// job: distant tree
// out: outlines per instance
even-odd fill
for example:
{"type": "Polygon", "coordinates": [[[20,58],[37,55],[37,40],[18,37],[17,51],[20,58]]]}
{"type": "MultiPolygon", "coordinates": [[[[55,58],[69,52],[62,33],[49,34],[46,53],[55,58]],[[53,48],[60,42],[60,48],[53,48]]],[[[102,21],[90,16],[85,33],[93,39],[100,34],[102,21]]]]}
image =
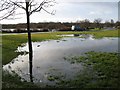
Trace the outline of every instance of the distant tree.
{"type": "Polygon", "coordinates": [[[108,19],[106,22],[105,20],[104,26],[107,27],[114,27],[115,25],[114,20],[112,18],[109,22],[108,19]]]}
{"type": "Polygon", "coordinates": [[[111,19],[111,27],[114,27],[114,21],[115,20],[111,19]]]}
{"type": "Polygon", "coordinates": [[[107,21],[105,21],[104,26],[106,27],[110,27],[111,25],[111,21],[110,23],[107,19],[107,21]]]}
{"type": "Polygon", "coordinates": [[[101,29],[101,25],[102,19],[100,18],[98,18],[94,20],[95,27],[101,29]]]}
{"type": "Polygon", "coordinates": [[[101,23],[102,19],[100,18],[96,19],[95,18],[94,23],[101,23]]]}
{"type": "Polygon", "coordinates": [[[84,20],[85,28],[89,28],[90,26],[90,20],[88,19],[86,19],[84,20]]]}
{"type": "Polygon", "coordinates": [[[86,28],[86,29],[90,27],[90,20],[89,19],[85,19],[80,21],[78,19],[76,22],[78,26],[79,23],[80,27],[85,28],[86,28]]]}
{"type": "Polygon", "coordinates": [[[115,23],[115,27],[118,29],[120,29],[120,21],[118,21],[115,23]]]}
{"type": "Polygon", "coordinates": [[[16,27],[16,32],[21,30],[21,27],[23,27],[19,24],[17,24],[16,27]]]}
{"type": "Polygon", "coordinates": [[[114,23],[114,21],[115,20],[111,19],[111,23],[114,23]]]}

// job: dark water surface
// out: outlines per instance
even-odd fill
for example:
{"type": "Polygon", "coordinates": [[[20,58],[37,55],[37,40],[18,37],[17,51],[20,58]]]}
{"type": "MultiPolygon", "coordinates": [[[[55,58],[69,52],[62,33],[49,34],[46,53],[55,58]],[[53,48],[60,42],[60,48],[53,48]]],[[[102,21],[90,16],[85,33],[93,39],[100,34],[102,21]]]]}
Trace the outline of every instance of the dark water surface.
{"type": "MultiPolygon", "coordinates": [[[[117,52],[118,50],[118,38],[109,38],[95,39],[90,35],[89,37],[83,38],[73,37],[63,38],[60,40],[54,40],[39,42],[33,42],[33,79],[34,83],[38,83],[39,81],[41,84],[56,85],[54,84],[58,81],[57,80],[51,81],[47,79],[50,79],[50,76],[58,76],[59,78],[66,79],[72,79],[77,73],[82,71],[83,70],[83,66],[80,64],[72,64],[64,59],[64,57],[68,56],[73,56],[82,55],[86,52],[90,51],[94,51],[113,52],[117,52]]],[[[26,55],[20,55],[11,62],[3,67],[5,70],[14,71],[20,76],[24,79],[21,80],[25,80],[30,81],[29,78],[29,65],[28,54],[24,54],[26,55]]],[[[17,50],[19,52],[24,51],[28,51],[28,44],[26,43],[24,47],[18,47],[17,50]]]]}

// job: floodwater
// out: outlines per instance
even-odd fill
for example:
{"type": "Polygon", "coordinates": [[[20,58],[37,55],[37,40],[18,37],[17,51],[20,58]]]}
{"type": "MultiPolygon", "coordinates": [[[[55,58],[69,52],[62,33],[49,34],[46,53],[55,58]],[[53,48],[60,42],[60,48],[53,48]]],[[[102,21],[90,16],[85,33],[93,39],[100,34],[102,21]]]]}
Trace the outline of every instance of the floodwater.
{"type": "MultiPolygon", "coordinates": [[[[106,38],[106,37],[99,39],[94,39],[93,36],[89,35],[84,38],[76,37],[65,37],[60,40],[54,40],[39,42],[34,42],[32,43],[33,47],[33,81],[34,83],[38,83],[50,85],[54,85],[59,81],[55,80],[52,81],[48,80],[51,76],[58,77],[62,79],[73,79],[77,73],[82,71],[83,70],[83,66],[80,64],[72,64],[68,61],[63,59],[65,58],[63,57],[75,56],[79,55],[79,56],[84,54],[86,52],[90,51],[94,51],[113,52],[118,52],[118,38],[106,38]]],[[[22,77],[22,80],[25,80],[30,81],[29,76],[29,62],[28,57],[29,55],[25,53],[24,55],[20,55],[11,62],[3,67],[3,69],[8,70],[11,72],[14,71],[21,77],[22,77]]],[[[28,45],[26,42],[25,46],[17,48],[17,52],[27,52],[28,50],[28,45]]]]}

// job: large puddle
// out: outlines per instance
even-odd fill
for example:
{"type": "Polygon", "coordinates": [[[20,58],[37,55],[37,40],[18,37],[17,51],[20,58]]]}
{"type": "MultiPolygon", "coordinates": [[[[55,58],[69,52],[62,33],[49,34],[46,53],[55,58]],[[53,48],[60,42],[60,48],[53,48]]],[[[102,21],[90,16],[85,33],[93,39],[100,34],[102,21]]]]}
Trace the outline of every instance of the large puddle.
{"type": "MultiPolygon", "coordinates": [[[[85,38],[71,37],[63,38],[60,40],[54,40],[39,42],[34,42],[32,43],[33,47],[33,81],[34,83],[38,83],[50,85],[54,85],[58,82],[58,78],[65,79],[73,79],[75,75],[83,70],[83,66],[80,64],[72,64],[66,60],[64,60],[64,57],[68,56],[73,56],[82,55],[86,52],[90,51],[94,51],[113,52],[117,52],[118,50],[118,38],[109,38],[95,39],[90,35],[89,37],[85,38]]],[[[24,80],[30,81],[29,76],[29,65],[28,54],[23,54],[25,55],[20,55],[11,62],[3,67],[5,70],[14,71],[20,76],[21,76],[23,81],[24,80]]],[[[24,47],[18,47],[17,50],[18,52],[28,51],[28,44],[26,43],[24,47]]]]}

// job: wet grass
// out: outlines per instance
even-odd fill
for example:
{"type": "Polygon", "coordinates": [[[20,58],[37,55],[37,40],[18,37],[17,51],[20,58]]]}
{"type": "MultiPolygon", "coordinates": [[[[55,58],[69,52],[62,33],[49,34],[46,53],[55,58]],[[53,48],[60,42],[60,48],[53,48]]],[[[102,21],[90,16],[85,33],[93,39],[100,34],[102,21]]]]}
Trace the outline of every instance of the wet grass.
{"type": "Polygon", "coordinates": [[[98,52],[93,52],[93,51],[91,52],[87,52],[85,56],[76,57],[75,55],[75,57],[71,57],[71,59],[69,58],[65,58],[65,60],[67,60],[73,63],[82,63],[84,67],[84,71],[77,76],[76,77],[74,80],[66,81],[63,82],[65,83],[61,83],[72,87],[87,88],[117,88],[119,87],[120,89],[119,83],[120,85],[119,80],[119,72],[120,74],[119,67],[120,69],[119,63],[120,61],[118,59],[119,54],[117,53],[98,52]]]}
{"type": "MultiPolygon", "coordinates": [[[[4,65],[10,62],[16,57],[21,53],[16,53],[15,50],[16,50],[18,46],[22,46],[20,45],[27,42],[27,34],[22,34],[24,35],[8,35],[2,36],[2,64],[4,65]]],[[[94,32],[56,32],[46,33],[32,34],[32,41],[36,42],[37,41],[41,41],[54,39],[58,39],[62,38],[61,36],[57,36],[57,35],[66,34],[90,34],[95,35],[96,38],[107,37],[119,37],[118,35],[118,31],[120,30],[114,30],[112,31],[102,31],[98,32],[100,31],[94,32]]],[[[12,87],[16,88],[23,87],[28,87],[26,86],[32,87],[32,84],[29,83],[29,85],[25,83],[20,81],[20,79],[17,75],[13,76],[10,74],[4,74],[7,72],[3,72],[3,85],[5,88],[9,87],[7,88],[12,87]]],[[[52,80],[56,79],[56,77],[53,77],[51,76],[47,79],[52,80]]],[[[66,83],[62,80],[61,81],[62,83],[66,83]]],[[[59,84],[63,86],[65,85],[61,84],[59,84]]],[[[0,37],[1,39],[1,35],[0,37]]],[[[80,60],[79,62],[81,62],[80,60]]]]}
{"type": "Polygon", "coordinates": [[[12,74],[12,75],[7,71],[3,71],[2,74],[2,88],[36,88],[40,87],[38,86],[33,83],[25,81],[21,82],[20,80],[22,79],[15,73],[12,74]]]}
{"type": "Polygon", "coordinates": [[[24,36],[15,35],[17,36],[3,36],[2,39],[3,40],[2,43],[2,63],[3,65],[8,63],[14,58],[18,55],[20,54],[15,52],[14,52],[17,48],[17,47],[21,45],[21,43],[23,43],[27,41],[28,40],[24,37],[26,36],[22,37],[24,36]]]}
{"type": "Polygon", "coordinates": [[[120,37],[119,32],[120,30],[113,30],[109,31],[101,31],[91,32],[91,34],[95,36],[95,38],[110,37],[120,37]]]}
{"type": "Polygon", "coordinates": [[[48,76],[47,78],[49,81],[53,81],[61,79],[59,78],[61,77],[54,75],[50,75],[52,76],[48,76]]]}

